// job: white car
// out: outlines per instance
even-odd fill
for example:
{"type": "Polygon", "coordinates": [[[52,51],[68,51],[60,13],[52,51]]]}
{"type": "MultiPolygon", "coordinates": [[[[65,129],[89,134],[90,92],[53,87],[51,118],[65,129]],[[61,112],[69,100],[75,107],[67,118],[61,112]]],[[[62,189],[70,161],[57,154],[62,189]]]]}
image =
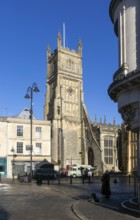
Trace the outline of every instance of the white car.
{"type": "Polygon", "coordinates": [[[84,175],[85,176],[92,176],[92,173],[94,169],[91,165],[73,165],[71,169],[69,170],[68,171],[67,176],[78,177],[80,177],[84,175]]]}

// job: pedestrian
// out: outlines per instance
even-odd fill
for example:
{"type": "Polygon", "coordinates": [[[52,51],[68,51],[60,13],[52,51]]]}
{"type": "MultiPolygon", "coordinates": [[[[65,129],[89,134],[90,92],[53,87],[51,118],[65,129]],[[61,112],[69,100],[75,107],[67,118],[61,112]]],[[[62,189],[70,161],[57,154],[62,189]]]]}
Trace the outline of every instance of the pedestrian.
{"type": "Polygon", "coordinates": [[[85,178],[88,178],[88,169],[86,167],[85,172],[85,178]]]}
{"type": "Polygon", "coordinates": [[[111,196],[110,183],[110,175],[108,170],[106,170],[101,179],[102,183],[101,193],[104,195],[104,198],[109,198],[110,194],[111,196]]]}
{"type": "Polygon", "coordinates": [[[85,169],[83,168],[81,168],[81,172],[83,177],[85,177],[85,169]]]}

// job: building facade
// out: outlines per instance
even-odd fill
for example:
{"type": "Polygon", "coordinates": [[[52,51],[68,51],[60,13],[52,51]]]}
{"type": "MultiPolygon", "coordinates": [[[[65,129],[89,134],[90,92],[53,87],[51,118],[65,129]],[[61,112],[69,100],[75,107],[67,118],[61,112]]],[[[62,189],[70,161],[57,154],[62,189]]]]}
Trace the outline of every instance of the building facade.
{"type": "Polygon", "coordinates": [[[118,156],[118,150],[120,147],[121,143],[119,140],[119,133],[121,128],[120,125],[116,125],[115,120],[112,124],[110,123],[106,123],[106,118],[102,124],[102,121],[98,122],[95,120],[92,125],[92,129],[97,140],[101,148],[101,155],[103,163],[103,171],[108,170],[112,171],[113,172],[117,172],[119,171],[118,156]]]}
{"type": "MultiPolygon", "coordinates": [[[[29,173],[31,164],[30,149],[30,126],[29,111],[26,109],[16,117],[0,117],[0,173],[6,177],[11,178],[13,174],[17,177],[18,173],[25,172],[29,173]]],[[[32,143],[32,166],[34,170],[35,165],[45,159],[51,162],[51,126],[50,122],[46,121],[33,119],[32,132],[33,130],[32,143]]]]}
{"type": "Polygon", "coordinates": [[[124,124],[122,124],[121,129],[119,133],[121,145],[120,143],[119,148],[119,155],[118,153],[119,168],[123,173],[130,174],[136,174],[137,166],[137,134],[127,129],[129,128],[124,124]]]}
{"type": "Polygon", "coordinates": [[[110,6],[110,16],[113,23],[115,32],[118,38],[119,52],[119,66],[118,70],[114,74],[113,79],[113,83],[109,86],[108,91],[109,95],[114,102],[118,102],[118,110],[121,114],[124,121],[129,127],[131,131],[139,133],[140,127],[140,96],[139,97],[140,91],[140,33],[139,23],[140,11],[140,4],[139,0],[112,0],[110,6]]]}
{"type": "Polygon", "coordinates": [[[71,50],[62,46],[62,39],[60,34],[58,34],[57,43],[57,48],[52,54],[49,46],[47,52],[47,82],[46,87],[47,87],[45,104],[44,109],[44,120],[50,120],[52,124],[52,162],[60,165],[61,169],[66,168],[67,165],[78,164],[88,164],[88,149],[86,144],[89,140],[88,139],[86,143],[86,131],[85,129],[88,125],[90,138],[94,143],[96,150],[94,151],[93,143],[90,143],[90,147],[92,150],[92,166],[94,166],[94,161],[93,157],[99,159],[97,163],[100,163],[99,168],[101,170],[101,152],[100,148],[92,135],[92,132],[90,128],[90,123],[88,123],[88,117],[85,112],[83,96],[83,85],[82,62],[82,44],[80,40],[78,46],[78,51],[71,50]],[[96,157],[96,153],[100,155],[100,160],[99,155],[96,157]]]}
{"type": "Polygon", "coordinates": [[[138,201],[140,205],[140,27],[139,23],[140,19],[140,0],[112,0],[110,4],[110,17],[113,23],[115,32],[118,38],[119,52],[119,66],[118,70],[114,74],[113,79],[113,83],[109,86],[108,91],[109,95],[111,99],[118,103],[118,109],[125,123],[131,131],[136,133],[137,137],[137,178],[138,176],[137,183],[137,191],[138,201]]]}

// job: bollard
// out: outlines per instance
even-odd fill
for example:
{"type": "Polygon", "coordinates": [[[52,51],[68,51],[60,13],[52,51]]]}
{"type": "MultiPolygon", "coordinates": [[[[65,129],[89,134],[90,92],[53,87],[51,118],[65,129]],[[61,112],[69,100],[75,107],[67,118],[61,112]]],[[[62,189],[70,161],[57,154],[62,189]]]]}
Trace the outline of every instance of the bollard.
{"type": "Polygon", "coordinates": [[[88,183],[91,183],[90,179],[90,175],[88,178],[88,183]]]}
{"type": "Polygon", "coordinates": [[[129,173],[129,186],[130,184],[131,180],[130,182],[130,177],[131,177],[129,173]]]}
{"type": "Polygon", "coordinates": [[[58,184],[60,184],[60,174],[58,177],[58,184]]]}
{"type": "Polygon", "coordinates": [[[70,184],[72,184],[72,176],[70,176],[70,184]]]}
{"type": "Polygon", "coordinates": [[[42,180],[43,179],[39,178],[37,180],[37,185],[41,185],[42,184],[42,180]]]}
{"type": "Polygon", "coordinates": [[[119,182],[117,180],[116,177],[113,181],[114,184],[115,182],[115,184],[119,182]]]}
{"type": "Polygon", "coordinates": [[[83,174],[82,178],[83,184],[85,183],[85,179],[83,174]]]}
{"type": "MultiPolygon", "coordinates": [[[[28,182],[31,182],[32,181],[32,177],[30,173],[27,175],[28,182]]],[[[40,178],[42,179],[41,176],[40,178]]]]}
{"type": "Polygon", "coordinates": [[[13,172],[13,177],[12,181],[14,182],[14,174],[13,172]]]}
{"type": "Polygon", "coordinates": [[[137,194],[136,185],[136,176],[134,176],[134,194],[135,198],[137,194]]]}
{"type": "Polygon", "coordinates": [[[50,183],[50,179],[48,174],[48,186],[50,183]]]}

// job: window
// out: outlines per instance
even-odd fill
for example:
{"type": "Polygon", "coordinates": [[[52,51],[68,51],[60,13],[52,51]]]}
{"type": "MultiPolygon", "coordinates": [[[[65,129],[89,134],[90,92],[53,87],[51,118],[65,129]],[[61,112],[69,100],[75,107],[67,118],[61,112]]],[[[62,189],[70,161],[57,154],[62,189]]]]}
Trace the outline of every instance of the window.
{"type": "Polygon", "coordinates": [[[17,142],[17,153],[23,153],[23,142],[17,142]]]}
{"type": "Polygon", "coordinates": [[[37,154],[41,154],[41,147],[42,149],[41,143],[36,143],[36,147],[35,152],[37,154]]]}
{"type": "Polygon", "coordinates": [[[17,129],[17,136],[23,136],[23,126],[19,126],[18,124],[17,129]]]}
{"type": "Polygon", "coordinates": [[[41,127],[36,127],[36,138],[41,138],[41,135],[42,131],[41,127]]]}
{"type": "Polygon", "coordinates": [[[105,137],[104,142],[104,160],[106,164],[113,164],[113,139],[110,137],[105,137]]]}
{"type": "Polygon", "coordinates": [[[0,165],[0,172],[4,172],[5,170],[4,171],[4,166],[0,165]]]}

